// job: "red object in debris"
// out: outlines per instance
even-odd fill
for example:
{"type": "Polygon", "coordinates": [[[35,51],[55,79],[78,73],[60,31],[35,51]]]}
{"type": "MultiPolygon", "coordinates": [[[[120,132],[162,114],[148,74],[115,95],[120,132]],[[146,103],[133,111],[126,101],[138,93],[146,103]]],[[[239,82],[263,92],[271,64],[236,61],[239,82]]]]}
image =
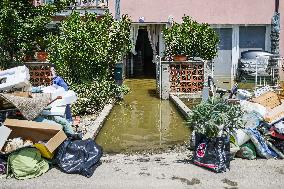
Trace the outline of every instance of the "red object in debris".
{"type": "Polygon", "coordinates": [[[74,120],[73,118],[73,125],[76,126],[80,124],[80,116],[76,116],[74,120]]]}
{"type": "Polygon", "coordinates": [[[22,113],[18,111],[14,114],[16,114],[16,116],[22,116],[22,113]]]}
{"type": "Polygon", "coordinates": [[[284,140],[284,135],[282,134],[277,133],[277,131],[275,131],[275,127],[271,127],[270,130],[270,132],[271,136],[279,139],[284,140]]]}

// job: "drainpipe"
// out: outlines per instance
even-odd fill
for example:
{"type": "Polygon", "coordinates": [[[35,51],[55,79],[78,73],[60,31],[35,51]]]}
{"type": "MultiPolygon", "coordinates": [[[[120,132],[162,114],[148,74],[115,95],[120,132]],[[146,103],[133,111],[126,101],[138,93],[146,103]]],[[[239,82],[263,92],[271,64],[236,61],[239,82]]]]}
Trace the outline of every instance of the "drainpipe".
{"type": "Polygon", "coordinates": [[[120,0],[115,0],[115,20],[120,20],[120,0]]]}
{"type": "Polygon", "coordinates": [[[271,27],[271,52],[276,55],[279,55],[279,49],[280,31],[280,21],[279,4],[279,0],[275,0],[275,10],[274,14],[272,18],[271,27]]]}
{"type": "Polygon", "coordinates": [[[278,13],[279,13],[279,0],[275,0],[275,12],[278,13]]]}

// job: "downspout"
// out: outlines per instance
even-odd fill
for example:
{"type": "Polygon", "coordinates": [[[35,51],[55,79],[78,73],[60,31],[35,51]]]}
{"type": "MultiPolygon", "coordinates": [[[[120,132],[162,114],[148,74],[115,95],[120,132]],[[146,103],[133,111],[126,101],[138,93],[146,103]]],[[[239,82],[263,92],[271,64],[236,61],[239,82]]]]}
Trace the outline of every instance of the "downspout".
{"type": "Polygon", "coordinates": [[[275,0],[275,12],[278,13],[279,13],[279,0],[275,0]]]}
{"type": "Polygon", "coordinates": [[[115,20],[120,20],[120,0],[115,0],[115,20]]]}
{"type": "Polygon", "coordinates": [[[271,25],[271,50],[272,54],[280,56],[279,55],[280,51],[279,47],[280,37],[280,21],[279,4],[279,0],[275,0],[275,10],[274,14],[272,18],[271,25]]]}

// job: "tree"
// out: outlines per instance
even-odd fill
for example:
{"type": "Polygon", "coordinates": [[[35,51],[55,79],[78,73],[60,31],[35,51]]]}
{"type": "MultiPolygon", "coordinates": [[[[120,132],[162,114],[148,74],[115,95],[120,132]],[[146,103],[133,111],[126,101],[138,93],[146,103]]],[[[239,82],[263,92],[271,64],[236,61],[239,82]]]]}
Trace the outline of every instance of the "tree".
{"type": "Polygon", "coordinates": [[[109,103],[109,100],[115,97],[122,92],[127,92],[127,88],[116,85],[112,76],[112,70],[115,63],[119,62],[126,53],[130,51],[131,46],[130,37],[130,28],[131,22],[127,16],[123,16],[119,21],[115,21],[113,17],[108,13],[99,18],[94,14],[87,14],[82,17],[77,12],[73,12],[67,19],[62,22],[59,31],[59,35],[50,35],[50,44],[48,49],[49,55],[49,60],[55,64],[56,66],[57,73],[69,84],[70,88],[76,92],[78,99],[72,107],[72,110],[75,115],[92,114],[103,108],[105,104],[109,103]]]}
{"type": "Polygon", "coordinates": [[[3,70],[3,68],[13,67],[14,63],[19,63],[24,53],[28,53],[30,51],[35,47],[37,38],[40,37],[44,37],[48,33],[47,24],[51,22],[51,16],[63,9],[69,3],[74,1],[63,0],[65,1],[55,1],[55,3],[36,7],[28,0],[1,0],[0,3],[0,66],[3,70]]]}
{"type": "Polygon", "coordinates": [[[163,32],[166,46],[165,56],[170,59],[175,55],[184,55],[190,57],[199,57],[205,60],[212,60],[217,54],[217,47],[219,42],[219,38],[217,33],[208,25],[210,24],[203,23],[199,23],[193,20],[188,16],[184,16],[182,23],[174,23],[172,27],[165,28],[163,32]]]}
{"type": "Polygon", "coordinates": [[[130,48],[130,26],[131,22],[128,17],[123,16],[120,21],[115,21],[113,17],[107,12],[103,17],[99,18],[94,14],[86,14],[82,18],[77,12],[73,12],[68,18],[61,23],[59,35],[52,35],[50,38],[50,44],[48,49],[50,61],[57,65],[57,71],[69,84],[78,83],[76,84],[97,80],[103,80],[109,77],[114,64],[122,59],[122,56],[128,52],[130,48]]]}

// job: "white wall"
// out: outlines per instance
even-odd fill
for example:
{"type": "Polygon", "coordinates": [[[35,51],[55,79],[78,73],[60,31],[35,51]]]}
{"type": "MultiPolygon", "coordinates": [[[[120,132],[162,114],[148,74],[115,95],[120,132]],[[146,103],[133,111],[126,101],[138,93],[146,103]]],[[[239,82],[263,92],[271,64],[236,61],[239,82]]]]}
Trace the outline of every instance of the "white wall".
{"type": "MultiPolygon", "coordinates": [[[[232,49],[231,62],[217,63],[215,64],[214,73],[214,79],[218,87],[229,89],[233,86],[237,71],[238,61],[240,57],[241,51],[248,50],[252,48],[244,49],[240,49],[240,26],[264,26],[266,27],[265,40],[265,49],[263,50],[270,51],[271,46],[270,41],[270,32],[271,28],[270,25],[212,25],[213,28],[231,28],[232,30],[232,49]],[[224,66],[224,64],[230,64],[230,66],[224,66]]],[[[218,58],[219,62],[223,58],[218,58]]]]}

